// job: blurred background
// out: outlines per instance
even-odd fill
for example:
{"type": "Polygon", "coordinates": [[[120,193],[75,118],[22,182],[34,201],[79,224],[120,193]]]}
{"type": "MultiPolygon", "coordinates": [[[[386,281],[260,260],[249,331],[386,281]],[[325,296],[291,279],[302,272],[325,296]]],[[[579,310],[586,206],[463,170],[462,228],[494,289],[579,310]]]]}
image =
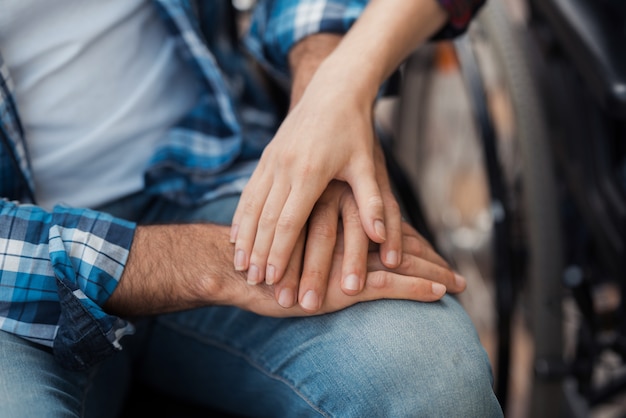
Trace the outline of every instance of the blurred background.
{"type": "Polygon", "coordinates": [[[390,171],[395,174],[398,194],[410,218],[468,281],[468,290],[458,297],[473,320],[494,367],[497,393],[508,417],[626,417],[626,403],[624,298],[626,218],[626,53],[626,2],[611,0],[489,0],[464,36],[451,42],[434,42],[418,49],[403,67],[397,92],[378,104],[379,124],[390,155],[390,171]]]}

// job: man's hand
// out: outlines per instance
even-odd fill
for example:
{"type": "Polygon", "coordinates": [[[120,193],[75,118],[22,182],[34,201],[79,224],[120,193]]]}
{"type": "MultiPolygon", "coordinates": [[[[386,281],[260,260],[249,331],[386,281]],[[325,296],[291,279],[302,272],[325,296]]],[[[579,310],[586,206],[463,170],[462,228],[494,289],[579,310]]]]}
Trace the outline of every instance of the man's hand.
{"type": "MultiPolygon", "coordinates": [[[[275,302],[288,281],[298,282],[301,265],[298,258],[293,258],[288,266],[285,277],[279,285],[273,286],[264,285],[247,287],[246,299],[240,307],[264,315],[280,317],[300,316],[330,313],[346,308],[360,302],[382,299],[401,299],[425,302],[438,301],[446,292],[455,293],[462,292],[466,286],[465,280],[452,272],[443,259],[438,256],[427,242],[407,224],[403,224],[403,247],[405,251],[402,264],[395,269],[389,269],[381,263],[377,248],[372,247],[367,258],[367,275],[362,291],[355,295],[348,295],[342,289],[342,264],[345,253],[343,233],[339,233],[332,259],[329,278],[323,299],[319,301],[317,309],[310,309],[298,304],[285,308],[275,302]]],[[[298,240],[295,251],[301,251],[304,244],[304,234],[298,240]]]]}
{"type": "MultiPolygon", "coordinates": [[[[294,295],[298,295],[297,300],[304,309],[311,312],[317,311],[323,303],[327,288],[336,244],[342,247],[341,288],[347,295],[355,295],[363,289],[366,280],[369,240],[362,227],[357,205],[350,187],[344,182],[332,181],[315,205],[307,225],[307,230],[303,269],[301,277],[292,276],[284,279],[277,285],[277,299],[282,306],[289,307],[295,303],[294,295]]],[[[402,249],[403,236],[399,210],[392,195],[389,199],[390,214],[388,218],[393,220],[392,225],[398,224],[398,228],[393,230],[394,236],[393,242],[399,242],[402,249]]],[[[382,254],[385,243],[377,247],[377,254],[382,254]]],[[[384,191],[391,195],[391,189],[384,191]]]]}
{"type": "Polygon", "coordinates": [[[341,231],[333,251],[327,288],[316,309],[305,309],[294,302],[288,309],[277,302],[286,282],[299,282],[303,266],[305,235],[301,233],[295,245],[294,254],[286,269],[285,280],[278,286],[261,285],[251,286],[247,284],[245,273],[232,270],[233,247],[229,242],[228,227],[210,224],[144,226],[137,229],[126,268],[118,286],[106,304],[107,311],[120,315],[131,316],[157,314],[210,305],[234,306],[263,315],[282,317],[327,313],[342,309],[359,302],[387,298],[429,302],[440,299],[446,292],[461,292],[465,287],[465,280],[453,273],[424,239],[405,223],[402,228],[404,253],[401,265],[395,269],[389,269],[381,263],[375,247],[368,254],[366,279],[362,291],[355,295],[348,295],[342,289],[342,267],[346,249],[341,231]]]}
{"type": "MultiPolygon", "coordinates": [[[[383,271],[392,273],[391,277],[403,281],[394,275],[411,277],[411,281],[427,287],[425,283],[431,283],[441,290],[436,284],[442,284],[451,293],[462,292],[466,286],[464,278],[454,273],[446,262],[437,254],[429,243],[411,227],[403,222],[400,236],[404,250],[403,261],[396,269],[390,269],[381,263],[379,254],[380,246],[368,240],[362,229],[353,196],[349,188],[345,183],[333,181],[316,205],[313,216],[309,222],[303,266],[291,267],[295,271],[301,269],[303,274],[286,274],[284,279],[275,286],[275,296],[282,307],[292,307],[295,303],[295,294],[299,295],[298,300],[301,309],[308,313],[324,312],[324,306],[334,306],[334,300],[344,300],[335,293],[340,290],[346,296],[361,300],[373,295],[360,295],[359,293],[377,286],[369,280],[379,280],[383,271]],[[339,207],[342,213],[342,220],[338,227],[332,228],[337,222],[339,207]]],[[[420,292],[406,298],[423,301],[432,301],[432,292],[424,287],[420,292]]],[[[298,243],[296,250],[301,249],[303,243],[298,243]]]]}

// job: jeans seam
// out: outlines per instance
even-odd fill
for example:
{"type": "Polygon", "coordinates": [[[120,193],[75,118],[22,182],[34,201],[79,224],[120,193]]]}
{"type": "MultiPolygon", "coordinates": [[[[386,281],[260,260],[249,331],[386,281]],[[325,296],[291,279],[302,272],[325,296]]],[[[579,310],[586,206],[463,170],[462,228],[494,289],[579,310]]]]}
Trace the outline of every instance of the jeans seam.
{"type": "Polygon", "coordinates": [[[215,339],[204,336],[196,332],[188,330],[183,330],[174,326],[175,324],[162,318],[159,323],[164,326],[175,332],[191,337],[204,344],[210,345],[232,354],[244,360],[252,367],[269,377],[284,384],[316,412],[325,417],[329,418],[332,416],[320,407],[316,405],[306,396],[296,388],[295,383],[284,377],[271,372],[264,366],[242,351],[215,339]]]}

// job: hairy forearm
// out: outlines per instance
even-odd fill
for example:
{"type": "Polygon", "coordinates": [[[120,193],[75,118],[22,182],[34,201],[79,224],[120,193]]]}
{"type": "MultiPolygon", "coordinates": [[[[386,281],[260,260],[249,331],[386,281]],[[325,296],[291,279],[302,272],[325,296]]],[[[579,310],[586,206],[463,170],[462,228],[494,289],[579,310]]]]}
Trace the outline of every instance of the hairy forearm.
{"type": "MultiPolygon", "coordinates": [[[[229,242],[228,227],[211,224],[145,226],[137,229],[125,270],[117,287],[104,307],[107,312],[127,317],[157,314],[211,305],[233,306],[259,314],[277,317],[301,316],[336,311],[362,301],[389,298],[409,299],[423,301],[439,299],[443,293],[434,287],[433,282],[443,283],[448,289],[455,290],[453,274],[446,268],[441,268],[419,261],[419,257],[426,259],[423,247],[409,244],[418,236],[411,230],[405,233],[406,247],[405,262],[393,272],[379,264],[378,257],[370,257],[365,288],[357,296],[348,296],[340,288],[343,251],[340,247],[335,248],[326,296],[320,309],[315,312],[306,312],[298,305],[286,309],[277,303],[274,287],[265,285],[250,286],[246,282],[245,274],[234,270],[232,266],[233,247],[229,242]],[[431,276],[433,281],[422,279],[431,276]]],[[[287,277],[299,278],[301,270],[299,259],[302,249],[298,249],[287,270],[287,277]]],[[[338,243],[344,239],[339,235],[338,243]]]]}
{"type": "Polygon", "coordinates": [[[175,311],[213,304],[229,304],[231,296],[228,292],[229,284],[236,280],[243,280],[241,273],[235,272],[231,267],[232,248],[228,243],[228,228],[211,224],[191,224],[189,225],[159,225],[138,227],[131,249],[129,258],[120,282],[104,308],[109,312],[123,316],[147,315],[175,311]]]}

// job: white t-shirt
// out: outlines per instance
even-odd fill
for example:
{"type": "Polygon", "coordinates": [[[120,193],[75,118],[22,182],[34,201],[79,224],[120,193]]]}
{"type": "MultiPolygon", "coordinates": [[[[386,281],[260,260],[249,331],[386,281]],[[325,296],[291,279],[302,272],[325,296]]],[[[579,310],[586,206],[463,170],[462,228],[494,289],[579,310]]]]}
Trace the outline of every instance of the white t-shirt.
{"type": "Polygon", "coordinates": [[[82,207],[92,207],[137,191],[143,187],[143,171],[158,142],[166,130],[179,120],[197,102],[198,80],[176,53],[174,43],[149,0],[2,0],[0,18],[0,51],[7,65],[15,86],[15,96],[31,159],[38,203],[47,209],[58,203],[82,207]]]}

